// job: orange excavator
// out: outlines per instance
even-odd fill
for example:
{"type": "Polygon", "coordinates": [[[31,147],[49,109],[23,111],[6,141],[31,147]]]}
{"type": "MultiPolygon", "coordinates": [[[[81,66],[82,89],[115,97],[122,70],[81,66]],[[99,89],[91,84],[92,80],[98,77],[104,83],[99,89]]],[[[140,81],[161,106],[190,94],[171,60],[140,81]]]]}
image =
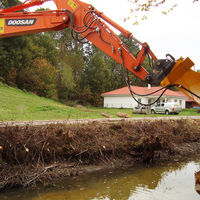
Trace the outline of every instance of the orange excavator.
{"type": "Polygon", "coordinates": [[[149,84],[160,84],[164,88],[163,94],[165,90],[175,86],[180,90],[200,104],[200,73],[194,71],[190,68],[195,64],[188,58],[184,59],[182,58],[175,60],[171,55],[167,54],[165,59],[158,59],[151,50],[147,43],[142,43],[129,32],[107,17],[91,5],[78,0],[52,0],[57,7],[57,10],[47,10],[28,12],[24,9],[34,6],[38,6],[50,0],[26,0],[25,2],[19,5],[5,9],[0,9],[0,38],[15,36],[19,35],[51,31],[58,31],[66,28],[70,28],[74,38],[80,42],[90,41],[92,43],[122,65],[123,65],[126,70],[126,81],[133,97],[135,93],[131,90],[129,77],[127,71],[131,72],[144,81],[149,84]],[[137,57],[133,56],[125,45],[110,27],[112,26],[118,30],[127,38],[131,39],[141,46],[140,51],[137,55],[137,57]],[[152,71],[148,73],[142,65],[147,55],[152,61],[152,71]]]}

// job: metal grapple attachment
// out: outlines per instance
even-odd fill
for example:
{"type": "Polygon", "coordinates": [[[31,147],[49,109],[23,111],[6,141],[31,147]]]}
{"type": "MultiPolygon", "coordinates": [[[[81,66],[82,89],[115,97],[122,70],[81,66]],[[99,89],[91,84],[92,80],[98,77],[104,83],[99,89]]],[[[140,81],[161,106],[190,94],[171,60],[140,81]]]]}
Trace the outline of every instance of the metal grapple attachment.
{"type": "Polygon", "coordinates": [[[153,66],[152,67],[153,71],[149,73],[150,74],[145,77],[145,81],[150,84],[160,84],[163,79],[169,74],[175,64],[175,59],[169,54],[166,55],[167,59],[160,59],[156,60],[153,66]]]}
{"type": "Polygon", "coordinates": [[[190,97],[198,103],[200,104],[200,73],[198,72],[193,71],[191,68],[194,64],[190,59],[191,58],[187,58],[184,60],[183,58],[179,58],[181,59],[177,60],[170,72],[161,82],[161,84],[164,88],[165,87],[168,85],[173,84],[177,85],[178,89],[185,93],[186,95],[190,97]]]}
{"type": "Polygon", "coordinates": [[[147,83],[154,84],[159,84],[164,87],[171,88],[169,87],[175,86],[181,91],[198,103],[200,104],[200,73],[194,71],[190,68],[195,64],[188,58],[185,59],[181,58],[175,62],[175,60],[172,56],[168,54],[166,59],[156,60],[153,66],[153,71],[146,76],[145,80],[147,83]]]}

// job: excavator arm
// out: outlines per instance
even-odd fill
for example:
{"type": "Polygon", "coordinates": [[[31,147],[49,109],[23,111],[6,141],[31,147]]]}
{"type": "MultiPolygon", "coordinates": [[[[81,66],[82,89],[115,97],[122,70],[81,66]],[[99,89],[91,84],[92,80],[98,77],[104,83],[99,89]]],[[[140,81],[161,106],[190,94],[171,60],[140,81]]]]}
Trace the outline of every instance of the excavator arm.
{"type": "Polygon", "coordinates": [[[26,34],[50,31],[56,31],[71,27],[73,37],[81,42],[89,41],[125,67],[127,69],[144,81],[151,84],[160,84],[168,89],[171,86],[176,86],[197,102],[200,103],[200,74],[190,69],[193,65],[193,62],[188,58],[185,60],[181,58],[177,61],[170,55],[165,59],[158,59],[151,50],[147,43],[142,43],[138,40],[128,31],[123,28],[100,12],[91,5],[77,0],[53,0],[58,9],[56,10],[31,12],[16,12],[36,5],[40,5],[49,0],[28,0],[21,4],[7,9],[0,10],[0,38],[26,34]],[[125,45],[120,39],[112,30],[108,24],[109,24],[121,32],[124,36],[133,40],[141,45],[141,49],[137,57],[133,56],[125,45]],[[152,72],[147,72],[142,66],[146,55],[150,56],[154,63],[152,72]],[[190,80],[195,76],[196,81],[190,80]]]}
{"type": "Polygon", "coordinates": [[[27,34],[43,32],[48,31],[58,31],[68,27],[67,26],[65,22],[69,21],[68,20],[68,16],[64,12],[57,10],[59,11],[47,11],[27,13],[20,13],[16,12],[3,14],[0,15],[0,38],[27,34]]]}

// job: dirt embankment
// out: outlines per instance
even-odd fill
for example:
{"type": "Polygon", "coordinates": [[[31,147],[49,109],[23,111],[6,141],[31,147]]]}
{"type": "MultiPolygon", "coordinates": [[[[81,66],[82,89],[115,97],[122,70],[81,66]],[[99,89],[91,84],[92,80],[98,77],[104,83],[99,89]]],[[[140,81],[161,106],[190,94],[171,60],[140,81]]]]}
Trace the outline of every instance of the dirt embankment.
{"type": "Polygon", "coordinates": [[[134,165],[139,163],[144,164],[167,161],[178,161],[200,153],[200,120],[181,119],[180,120],[135,121],[106,123],[97,122],[82,124],[59,124],[40,126],[27,125],[25,126],[12,126],[0,127],[0,189],[22,186],[23,187],[32,186],[38,183],[48,183],[66,176],[76,175],[101,166],[106,167],[117,167],[134,165]]]}

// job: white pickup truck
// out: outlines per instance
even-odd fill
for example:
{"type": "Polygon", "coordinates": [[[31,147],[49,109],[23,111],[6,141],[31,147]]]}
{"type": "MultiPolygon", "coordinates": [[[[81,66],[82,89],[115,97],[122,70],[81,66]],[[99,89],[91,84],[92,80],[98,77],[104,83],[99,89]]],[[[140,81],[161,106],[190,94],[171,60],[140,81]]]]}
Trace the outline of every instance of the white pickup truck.
{"type": "Polygon", "coordinates": [[[156,105],[151,107],[151,113],[154,114],[156,113],[169,115],[170,114],[179,114],[181,112],[182,108],[179,104],[172,102],[169,102],[165,103],[159,103],[156,105]]]}

